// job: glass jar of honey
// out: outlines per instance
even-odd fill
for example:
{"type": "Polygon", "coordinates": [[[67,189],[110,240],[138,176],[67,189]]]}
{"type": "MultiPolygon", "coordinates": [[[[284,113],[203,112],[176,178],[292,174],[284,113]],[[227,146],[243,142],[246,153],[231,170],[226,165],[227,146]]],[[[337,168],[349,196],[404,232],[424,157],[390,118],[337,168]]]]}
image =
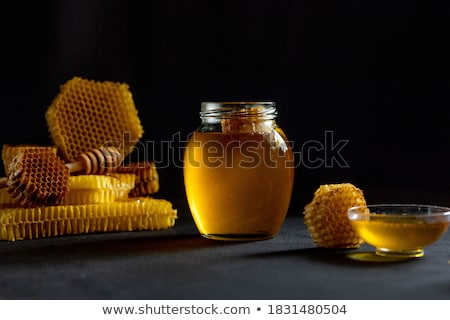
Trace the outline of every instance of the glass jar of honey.
{"type": "Polygon", "coordinates": [[[201,124],[189,138],[184,155],[184,182],[189,207],[195,223],[201,235],[207,238],[219,240],[260,240],[272,238],[278,233],[286,217],[292,192],[294,175],[294,161],[292,148],[281,128],[276,125],[277,110],[274,102],[203,102],[200,111],[201,124]]]}

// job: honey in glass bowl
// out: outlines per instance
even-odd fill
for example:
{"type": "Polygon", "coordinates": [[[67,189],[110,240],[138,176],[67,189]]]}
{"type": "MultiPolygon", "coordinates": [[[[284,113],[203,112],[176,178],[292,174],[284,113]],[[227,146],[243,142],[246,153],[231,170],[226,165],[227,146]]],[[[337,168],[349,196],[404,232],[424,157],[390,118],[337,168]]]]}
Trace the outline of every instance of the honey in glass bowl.
{"type": "Polygon", "coordinates": [[[450,208],[438,206],[407,204],[383,204],[379,205],[370,205],[366,207],[353,207],[348,210],[348,216],[353,227],[363,240],[376,248],[376,254],[383,256],[398,257],[422,257],[424,254],[424,248],[435,242],[445,234],[449,227],[450,223],[450,208]]]}
{"type": "Polygon", "coordinates": [[[288,210],[292,191],[294,174],[294,162],[292,149],[282,129],[277,126],[275,121],[276,111],[274,102],[222,102],[220,103],[203,103],[201,113],[202,124],[190,137],[184,156],[184,179],[187,198],[192,216],[199,231],[204,237],[219,240],[259,240],[272,238],[279,232],[288,210]]]}

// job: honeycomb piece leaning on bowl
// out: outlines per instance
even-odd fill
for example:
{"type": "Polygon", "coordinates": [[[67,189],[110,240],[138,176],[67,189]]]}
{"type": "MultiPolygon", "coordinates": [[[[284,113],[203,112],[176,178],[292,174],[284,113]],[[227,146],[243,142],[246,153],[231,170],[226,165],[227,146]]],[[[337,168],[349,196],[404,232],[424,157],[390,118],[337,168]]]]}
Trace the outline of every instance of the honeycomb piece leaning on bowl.
{"type": "Polygon", "coordinates": [[[364,242],[354,230],[347,216],[347,211],[350,207],[357,206],[365,206],[366,202],[362,190],[349,183],[343,183],[339,184],[328,184],[322,185],[315,191],[313,199],[304,209],[304,221],[314,242],[318,247],[331,248],[359,248],[364,242]]]}

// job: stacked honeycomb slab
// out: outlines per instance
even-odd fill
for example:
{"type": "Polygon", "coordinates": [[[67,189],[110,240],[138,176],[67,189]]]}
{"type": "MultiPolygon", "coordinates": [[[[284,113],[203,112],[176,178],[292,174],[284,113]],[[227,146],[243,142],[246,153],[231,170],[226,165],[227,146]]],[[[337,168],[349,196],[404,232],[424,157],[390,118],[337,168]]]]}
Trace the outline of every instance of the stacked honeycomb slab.
{"type": "Polygon", "coordinates": [[[62,204],[65,205],[92,204],[106,203],[122,199],[127,198],[129,193],[135,186],[135,175],[131,174],[115,174],[114,176],[104,175],[87,175],[71,176],[69,180],[70,182],[70,190],[64,199],[62,204]]]}
{"type": "Polygon", "coordinates": [[[98,232],[138,231],[145,230],[156,230],[165,229],[173,226],[176,218],[176,212],[169,201],[162,199],[147,198],[131,198],[107,203],[41,207],[33,208],[25,208],[13,207],[0,209],[0,240],[7,240],[11,241],[42,238],[55,236],[84,234],[98,232]]]}
{"type": "Polygon", "coordinates": [[[61,205],[33,207],[25,207],[17,206],[5,188],[0,190],[0,240],[14,241],[18,240],[33,239],[55,236],[100,232],[155,230],[166,229],[173,226],[177,217],[177,211],[168,200],[149,197],[128,197],[128,193],[135,188],[135,174],[115,174],[115,176],[95,175],[74,176],[70,178],[70,190],[61,205]]]}

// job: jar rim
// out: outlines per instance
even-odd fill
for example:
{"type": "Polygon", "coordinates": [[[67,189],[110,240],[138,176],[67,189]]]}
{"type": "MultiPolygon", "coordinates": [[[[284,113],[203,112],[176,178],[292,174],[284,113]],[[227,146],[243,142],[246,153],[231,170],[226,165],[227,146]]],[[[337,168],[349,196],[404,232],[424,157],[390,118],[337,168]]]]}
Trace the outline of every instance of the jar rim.
{"type": "Polygon", "coordinates": [[[201,103],[201,111],[211,111],[220,109],[225,108],[242,108],[240,109],[250,108],[254,107],[259,106],[266,108],[272,107],[276,107],[276,103],[273,101],[215,101],[217,102],[211,101],[205,101],[201,103]]]}
{"type": "Polygon", "coordinates": [[[277,116],[276,103],[272,101],[252,101],[248,102],[244,101],[240,101],[236,102],[202,102],[201,105],[200,117],[204,123],[217,123],[224,119],[246,117],[248,116],[257,117],[262,120],[274,120],[277,116]]]}

